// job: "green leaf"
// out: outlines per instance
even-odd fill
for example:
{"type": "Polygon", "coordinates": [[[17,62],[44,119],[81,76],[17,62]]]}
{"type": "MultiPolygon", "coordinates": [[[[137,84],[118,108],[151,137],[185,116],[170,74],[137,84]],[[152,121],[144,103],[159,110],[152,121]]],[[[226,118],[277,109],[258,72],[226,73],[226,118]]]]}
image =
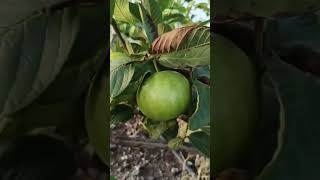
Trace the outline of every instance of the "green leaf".
{"type": "Polygon", "coordinates": [[[139,6],[138,4],[129,2],[129,9],[132,15],[141,22],[142,22],[141,15],[140,16],[139,6]]]}
{"type": "Polygon", "coordinates": [[[63,67],[61,71],[53,82],[49,86],[39,97],[37,101],[43,104],[47,104],[74,99],[81,97],[87,90],[91,82],[94,75],[101,67],[107,55],[104,48],[97,52],[97,55],[84,61],[79,63],[73,62],[68,64],[63,67]]]}
{"type": "Polygon", "coordinates": [[[203,65],[207,65],[209,64],[210,54],[210,47],[211,46],[207,45],[201,47],[191,48],[188,50],[184,50],[170,53],[161,55],[160,59],[158,60],[161,65],[168,67],[176,68],[189,67],[195,67],[203,65]]]}
{"type": "Polygon", "coordinates": [[[146,61],[148,62],[138,63],[133,63],[132,66],[134,66],[135,69],[134,74],[131,80],[131,81],[124,91],[120,94],[117,97],[113,98],[111,103],[112,105],[122,103],[133,105],[136,103],[136,94],[137,90],[144,79],[149,73],[151,73],[155,72],[154,67],[152,61],[146,61]]]}
{"type": "Polygon", "coordinates": [[[136,92],[142,82],[145,75],[144,75],[138,80],[134,81],[132,80],[124,91],[116,97],[112,99],[111,104],[112,105],[119,104],[123,103],[133,105],[136,103],[136,92]]]}
{"type": "MultiPolygon", "coordinates": [[[[63,8],[59,10],[52,11],[49,15],[42,11],[44,7],[38,8],[44,4],[40,2],[31,1],[28,5],[20,2],[16,3],[1,2],[0,7],[5,9],[1,11],[1,17],[11,17],[1,21],[0,34],[1,44],[0,51],[2,64],[0,67],[0,116],[5,116],[15,112],[25,107],[46,90],[49,86],[56,78],[66,64],[80,63],[91,58],[97,53],[97,50],[106,44],[101,38],[101,32],[104,33],[102,24],[106,21],[105,8],[100,4],[88,7],[63,8]],[[94,34],[89,38],[86,34],[94,34]],[[18,13],[14,16],[12,12],[18,13]],[[88,48],[88,44],[93,44],[89,47],[88,48]]],[[[49,8],[53,5],[56,5],[59,1],[52,1],[47,3],[45,8],[49,8]]]]}
{"type": "Polygon", "coordinates": [[[140,4],[139,3],[139,8],[141,17],[142,19],[144,30],[145,33],[149,43],[150,45],[158,36],[157,27],[155,23],[144,7],[140,4]]]}
{"type": "Polygon", "coordinates": [[[117,0],[110,0],[110,5],[109,3],[110,7],[109,10],[110,8],[110,23],[111,21],[114,13],[115,5],[115,1],[117,0]]]}
{"type": "Polygon", "coordinates": [[[62,67],[67,60],[71,49],[75,41],[78,28],[79,18],[75,9],[66,9],[59,13],[56,13],[51,16],[38,16],[31,19],[25,23],[20,23],[7,29],[7,31],[1,34],[1,44],[0,51],[2,63],[0,67],[0,114],[10,114],[24,107],[29,104],[40,94],[46,89],[60,71],[62,67]]]}
{"type": "Polygon", "coordinates": [[[201,128],[201,130],[210,136],[210,126],[205,126],[201,128]]]}
{"type": "Polygon", "coordinates": [[[133,108],[129,106],[122,104],[115,106],[111,111],[111,124],[122,123],[128,121],[132,116],[133,118],[133,108]]]}
{"type": "Polygon", "coordinates": [[[204,84],[197,80],[194,80],[193,82],[193,86],[196,90],[197,96],[197,100],[196,107],[195,111],[189,119],[188,125],[189,123],[189,129],[194,130],[201,128],[210,124],[210,88],[208,85],[204,84]]]}
{"type": "Polygon", "coordinates": [[[110,71],[112,74],[112,70],[113,71],[121,66],[133,61],[132,58],[130,58],[127,54],[119,52],[111,52],[110,55],[110,71]]]}
{"type": "Polygon", "coordinates": [[[134,63],[135,69],[135,73],[132,79],[134,80],[132,81],[138,81],[148,73],[154,73],[156,71],[154,67],[154,65],[152,61],[153,60],[149,60],[149,61],[140,62],[136,62],[134,63]]]}
{"type": "Polygon", "coordinates": [[[267,69],[271,76],[277,89],[282,105],[280,128],[278,136],[278,147],[272,159],[265,168],[258,180],[265,180],[269,179],[276,180],[282,180],[289,177],[293,180],[298,180],[303,179],[314,180],[318,179],[318,168],[317,163],[320,159],[320,156],[316,153],[320,151],[320,147],[318,141],[320,137],[319,129],[320,123],[318,120],[320,117],[319,110],[320,94],[318,93],[320,89],[320,83],[318,78],[308,75],[292,66],[281,61],[278,57],[274,56],[272,61],[269,61],[267,69]]]}
{"type": "Polygon", "coordinates": [[[205,77],[210,79],[210,67],[208,66],[200,66],[198,67],[193,69],[192,74],[193,79],[196,79],[201,77],[205,77]]]}
{"type": "Polygon", "coordinates": [[[159,4],[158,3],[156,0],[142,0],[142,3],[144,7],[148,13],[149,17],[150,16],[152,20],[153,23],[154,21],[155,25],[157,25],[162,22],[162,15],[159,4]]]}
{"type": "Polygon", "coordinates": [[[160,6],[161,12],[162,12],[166,9],[171,7],[174,1],[172,0],[157,0],[158,5],[160,6]]]}
{"type": "Polygon", "coordinates": [[[210,65],[210,32],[208,27],[200,26],[186,26],[188,27],[179,28],[164,34],[155,40],[152,45],[152,54],[161,56],[158,60],[161,64],[165,66],[174,68],[189,67],[195,67],[203,65],[210,65]]]}
{"type": "Polygon", "coordinates": [[[135,69],[133,65],[132,64],[128,64],[126,65],[122,65],[110,72],[110,101],[111,103],[112,99],[121,94],[127,87],[131,81],[132,78],[134,74],[135,69]]]}
{"type": "Polygon", "coordinates": [[[195,6],[200,9],[201,9],[206,12],[210,12],[209,4],[207,3],[199,3],[195,6]]]}
{"type": "Polygon", "coordinates": [[[199,25],[204,26],[208,26],[210,23],[210,19],[202,22],[199,22],[199,25]]]}
{"type": "Polygon", "coordinates": [[[86,100],[85,109],[85,115],[86,127],[90,142],[94,147],[98,155],[103,161],[107,165],[109,165],[109,126],[107,113],[108,109],[108,102],[107,98],[108,94],[107,89],[107,85],[109,78],[106,73],[103,72],[96,75],[89,89],[86,100]]]}
{"type": "Polygon", "coordinates": [[[200,132],[195,132],[190,134],[188,137],[193,146],[199,150],[199,151],[205,155],[205,156],[210,157],[210,139],[209,135],[204,132],[198,131],[200,132]]]}
{"type": "Polygon", "coordinates": [[[163,19],[163,21],[167,23],[168,24],[174,23],[177,22],[184,22],[185,18],[186,19],[184,14],[180,13],[179,11],[178,13],[170,14],[166,15],[163,19]]]}
{"type": "Polygon", "coordinates": [[[129,6],[129,1],[127,0],[115,0],[115,5],[114,12],[113,17],[114,15],[115,20],[123,22],[131,23],[129,24],[135,25],[136,22],[136,18],[131,14],[129,6]]]}
{"type": "Polygon", "coordinates": [[[307,12],[311,12],[319,9],[320,5],[320,1],[316,0],[298,0],[294,1],[288,0],[274,0],[270,1],[260,0],[245,0],[241,1],[227,0],[222,1],[217,1],[214,5],[214,11],[217,16],[227,17],[231,17],[254,16],[258,16],[267,17],[281,15],[281,14],[290,15],[302,14],[307,12]]]}
{"type": "Polygon", "coordinates": [[[130,64],[129,63],[133,61],[133,59],[127,55],[123,53],[117,52],[111,52],[110,55],[110,96],[111,100],[110,103],[117,96],[121,94],[127,87],[131,81],[132,78],[134,74],[135,69],[134,65],[130,64]]]}
{"type": "Polygon", "coordinates": [[[110,176],[110,180],[117,180],[114,176],[110,176]]]}

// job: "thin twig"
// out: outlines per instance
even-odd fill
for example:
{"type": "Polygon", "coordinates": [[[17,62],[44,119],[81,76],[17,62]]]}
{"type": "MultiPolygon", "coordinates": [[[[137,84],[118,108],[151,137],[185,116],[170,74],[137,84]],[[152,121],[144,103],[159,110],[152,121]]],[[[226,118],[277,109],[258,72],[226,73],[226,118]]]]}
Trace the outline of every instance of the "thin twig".
{"type": "MultiPolygon", "coordinates": [[[[178,154],[176,150],[172,150],[171,148],[171,151],[177,159],[185,168],[192,177],[192,179],[196,179],[195,173],[188,165],[187,167],[185,160],[184,162],[184,157],[182,157],[178,154]]],[[[165,141],[165,138],[162,136],[160,136],[160,139],[165,141]]]]}
{"type": "Polygon", "coordinates": [[[116,21],[114,21],[116,20],[112,18],[112,20],[111,24],[115,32],[119,38],[123,46],[128,53],[129,53],[129,50],[128,49],[125,41],[121,34],[120,30],[119,29],[116,21]]]}
{"type": "MultiPolygon", "coordinates": [[[[160,141],[151,140],[134,138],[122,137],[114,137],[113,135],[112,139],[112,143],[114,144],[118,144],[132,146],[139,146],[147,148],[154,148],[169,149],[167,142],[162,140],[160,141]]],[[[180,146],[178,149],[182,151],[199,154],[198,150],[195,149],[191,147],[185,146],[180,146]]]]}

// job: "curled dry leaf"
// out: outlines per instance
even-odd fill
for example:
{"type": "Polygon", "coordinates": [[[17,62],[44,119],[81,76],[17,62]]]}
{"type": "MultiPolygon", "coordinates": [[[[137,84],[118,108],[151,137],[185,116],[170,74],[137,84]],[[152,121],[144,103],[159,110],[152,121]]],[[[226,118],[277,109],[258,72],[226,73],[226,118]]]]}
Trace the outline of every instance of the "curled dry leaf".
{"type": "Polygon", "coordinates": [[[208,27],[206,27],[197,25],[193,25],[191,26],[185,26],[187,27],[178,28],[169,32],[165,33],[161,36],[154,40],[154,41],[152,44],[151,54],[157,54],[168,53],[174,51],[179,50],[185,39],[187,39],[190,34],[192,34],[193,30],[197,29],[206,28],[208,27]]]}

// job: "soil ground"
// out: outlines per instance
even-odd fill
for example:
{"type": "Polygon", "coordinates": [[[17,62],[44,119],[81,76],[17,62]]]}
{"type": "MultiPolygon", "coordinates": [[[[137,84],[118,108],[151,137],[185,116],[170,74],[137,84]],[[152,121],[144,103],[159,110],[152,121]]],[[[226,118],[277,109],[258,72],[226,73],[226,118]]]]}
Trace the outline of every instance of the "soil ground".
{"type": "Polygon", "coordinates": [[[119,180],[191,180],[195,179],[204,180],[209,180],[209,159],[203,156],[198,153],[192,152],[173,151],[165,146],[153,146],[158,144],[151,142],[149,146],[150,139],[147,134],[139,130],[136,119],[133,119],[125,123],[122,123],[112,127],[112,139],[111,148],[111,164],[110,171],[111,175],[116,177],[119,180]],[[190,172],[195,172],[193,177],[190,172]],[[119,135],[121,139],[125,141],[118,140],[119,135]],[[144,143],[142,147],[139,142],[144,143]],[[177,159],[177,154],[181,159],[177,159]]]}

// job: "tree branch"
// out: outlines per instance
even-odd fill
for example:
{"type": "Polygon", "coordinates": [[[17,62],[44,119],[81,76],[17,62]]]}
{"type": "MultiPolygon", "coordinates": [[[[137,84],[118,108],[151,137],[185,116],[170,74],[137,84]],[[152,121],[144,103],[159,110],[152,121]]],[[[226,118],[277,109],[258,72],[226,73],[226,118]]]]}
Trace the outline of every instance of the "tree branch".
{"type": "MultiPolygon", "coordinates": [[[[180,156],[177,152],[176,150],[172,150],[171,148],[171,151],[175,156],[178,160],[188,172],[192,177],[192,179],[193,179],[197,178],[195,176],[195,172],[187,165],[184,157],[183,156],[183,155],[180,156]]],[[[161,138],[160,136],[161,140],[165,141],[165,138],[161,136],[161,138]]]]}
{"type": "Polygon", "coordinates": [[[116,22],[115,19],[112,18],[112,20],[111,24],[113,28],[120,40],[123,46],[128,53],[129,53],[129,51],[125,42],[124,38],[123,38],[116,22]]]}
{"type": "MultiPolygon", "coordinates": [[[[158,141],[160,140],[155,141],[155,140],[144,139],[123,137],[120,136],[116,137],[112,136],[111,143],[114,144],[119,144],[127,146],[134,146],[148,148],[154,148],[169,149],[169,148],[166,142],[162,140],[158,141]]],[[[199,151],[192,147],[186,146],[185,145],[180,147],[179,146],[178,150],[199,154],[199,151]]]]}

